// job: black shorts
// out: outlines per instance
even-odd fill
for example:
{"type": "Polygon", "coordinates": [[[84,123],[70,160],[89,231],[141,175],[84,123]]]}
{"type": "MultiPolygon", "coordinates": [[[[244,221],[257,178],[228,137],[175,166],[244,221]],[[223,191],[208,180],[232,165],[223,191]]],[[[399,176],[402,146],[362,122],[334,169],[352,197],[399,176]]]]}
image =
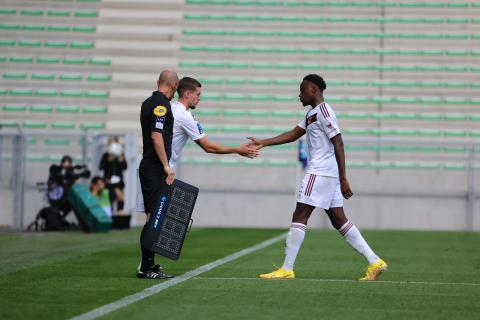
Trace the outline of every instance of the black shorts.
{"type": "Polygon", "coordinates": [[[166,178],[167,176],[164,171],[162,165],[159,161],[152,159],[142,159],[139,168],[139,175],[143,197],[144,201],[145,213],[151,213],[154,208],[160,194],[161,190],[165,190],[169,187],[166,183],[166,178]]]}

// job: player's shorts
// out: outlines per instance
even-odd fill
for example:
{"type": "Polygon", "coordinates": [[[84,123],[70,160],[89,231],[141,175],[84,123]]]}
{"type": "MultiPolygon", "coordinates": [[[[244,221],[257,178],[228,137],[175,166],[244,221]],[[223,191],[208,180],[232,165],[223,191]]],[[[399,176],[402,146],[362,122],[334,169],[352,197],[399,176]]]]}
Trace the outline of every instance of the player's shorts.
{"type": "Polygon", "coordinates": [[[166,175],[163,169],[161,162],[153,159],[142,159],[139,166],[139,175],[143,197],[144,201],[145,213],[151,213],[154,208],[159,196],[162,186],[166,185],[166,175]]]}
{"type": "Polygon", "coordinates": [[[303,179],[300,185],[297,197],[297,202],[304,203],[316,207],[326,209],[338,207],[343,207],[343,199],[340,188],[340,183],[338,177],[330,177],[311,174],[306,174],[303,179]]]}

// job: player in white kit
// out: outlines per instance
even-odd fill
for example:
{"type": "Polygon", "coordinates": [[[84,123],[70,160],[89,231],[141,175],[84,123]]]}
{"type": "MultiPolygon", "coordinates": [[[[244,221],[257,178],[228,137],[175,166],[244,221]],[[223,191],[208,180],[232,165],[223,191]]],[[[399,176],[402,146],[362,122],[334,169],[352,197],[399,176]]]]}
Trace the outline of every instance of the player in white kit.
{"type": "Polygon", "coordinates": [[[201,95],[201,83],[196,79],[189,77],[184,77],[179,81],[178,90],[179,99],[171,104],[171,107],[174,118],[172,145],[172,154],[169,163],[170,167],[177,172],[177,164],[182,150],[189,138],[195,142],[207,153],[224,154],[236,153],[249,158],[255,158],[258,154],[258,150],[247,146],[246,144],[234,147],[229,147],[212,141],[207,138],[200,123],[194,117],[189,109],[195,109],[200,101],[201,95]]]}
{"type": "Polygon", "coordinates": [[[310,74],[305,77],[301,83],[299,98],[303,105],[312,107],[306,114],[305,118],[292,130],[269,139],[260,140],[255,138],[250,138],[252,146],[259,148],[292,142],[298,139],[306,133],[307,137],[309,154],[309,163],[299,189],[296,208],[293,214],[292,223],[287,236],[284,263],[282,267],[270,273],[260,275],[260,277],[269,279],[294,278],[295,274],[293,268],[295,260],[304,238],[309,217],[316,207],[324,209],[329,217],[332,224],[352,247],[366,258],[369,264],[366,273],[360,280],[365,281],[376,280],[387,268],[387,264],[375,254],[364,239],[355,225],[346,218],[343,208],[343,197],[347,199],[353,195],[349,182],[346,176],[344,147],[336,116],[331,106],[324,101],[323,91],[327,88],[323,78],[318,75],[310,74]]]}

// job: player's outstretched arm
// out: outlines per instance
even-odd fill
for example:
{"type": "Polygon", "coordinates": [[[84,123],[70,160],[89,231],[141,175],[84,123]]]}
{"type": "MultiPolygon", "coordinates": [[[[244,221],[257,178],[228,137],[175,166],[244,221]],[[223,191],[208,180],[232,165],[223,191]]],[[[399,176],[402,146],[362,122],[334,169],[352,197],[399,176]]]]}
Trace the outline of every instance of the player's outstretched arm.
{"type": "Polygon", "coordinates": [[[297,126],[290,131],[286,132],[272,138],[264,139],[259,139],[252,137],[246,137],[251,141],[247,144],[258,149],[268,146],[289,143],[295,141],[305,134],[306,130],[298,126],[297,126]]]}
{"type": "Polygon", "coordinates": [[[228,154],[235,153],[248,158],[254,158],[258,156],[259,152],[256,148],[249,147],[246,143],[239,146],[234,147],[230,147],[211,141],[206,137],[204,137],[194,141],[207,153],[222,154],[228,154]]]}
{"type": "Polygon", "coordinates": [[[342,195],[347,199],[354,195],[353,194],[348,180],[346,174],[345,156],[343,138],[342,140],[341,134],[337,134],[337,135],[330,139],[334,147],[334,150],[339,172],[339,176],[341,187],[342,195]]]}

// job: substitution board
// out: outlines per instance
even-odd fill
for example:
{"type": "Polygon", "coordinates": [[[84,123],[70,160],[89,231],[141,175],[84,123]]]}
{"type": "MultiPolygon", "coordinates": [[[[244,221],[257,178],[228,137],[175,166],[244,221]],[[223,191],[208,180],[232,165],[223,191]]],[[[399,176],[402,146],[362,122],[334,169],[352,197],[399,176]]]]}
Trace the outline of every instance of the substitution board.
{"type": "Polygon", "coordinates": [[[166,185],[160,191],[158,200],[147,225],[147,230],[141,240],[143,246],[161,255],[174,260],[178,259],[180,254],[187,231],[188,231],[192,221],[191,217],[198,194],[199,190],[198,188],[182,181],[176,179],[170,187],[166,185]]]}

